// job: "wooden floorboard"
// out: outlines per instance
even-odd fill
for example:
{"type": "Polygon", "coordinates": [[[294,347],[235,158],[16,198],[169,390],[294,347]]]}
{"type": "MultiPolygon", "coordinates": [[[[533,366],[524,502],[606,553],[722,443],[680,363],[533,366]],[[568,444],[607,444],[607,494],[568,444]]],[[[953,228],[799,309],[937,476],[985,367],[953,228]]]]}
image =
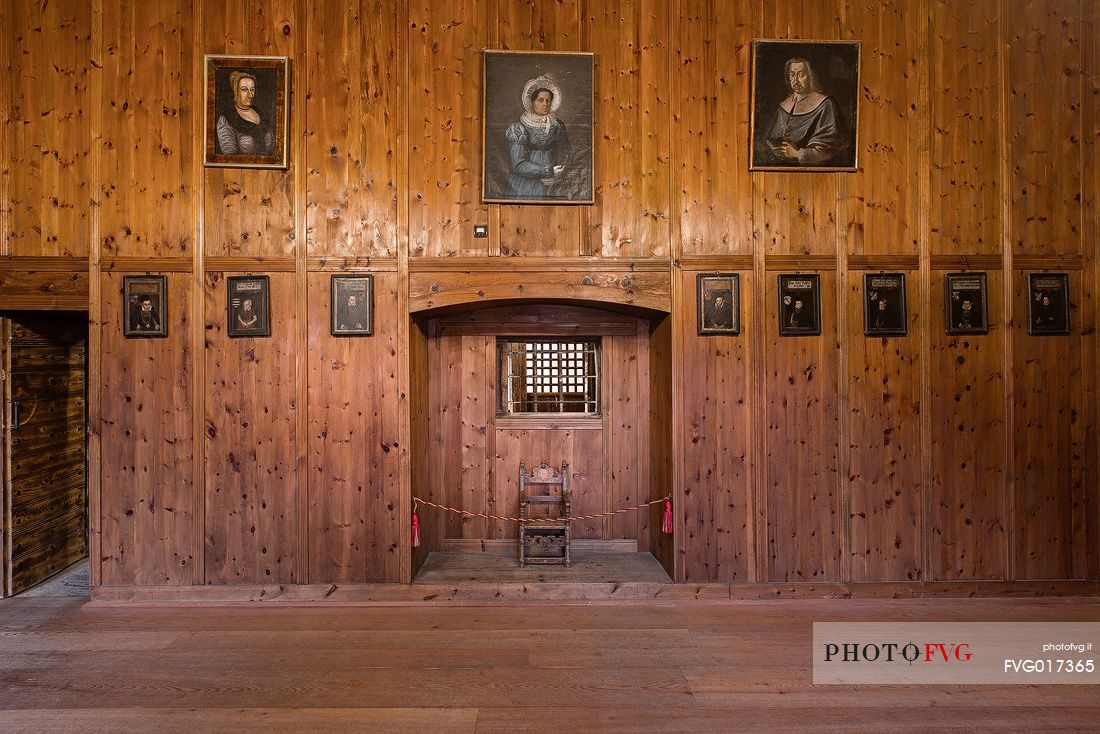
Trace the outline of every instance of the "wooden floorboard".
{"type": "Polygon", "coordinates": [[[91,732],[416,731],[466,732],[531,731],[677,732],[684,731],[1087,731],[1100,722],[1100,693],[1095,686],[813,686],[809,664],[813,621],[1095,621],[1100,618],[1100,598],[859,600],[855,599],[649,603],[437,605],[241,608],[212,606],[100,607],[65,598],[18,598],[0,601],[0,730],[7,732],[76,731],[91,732]]]}

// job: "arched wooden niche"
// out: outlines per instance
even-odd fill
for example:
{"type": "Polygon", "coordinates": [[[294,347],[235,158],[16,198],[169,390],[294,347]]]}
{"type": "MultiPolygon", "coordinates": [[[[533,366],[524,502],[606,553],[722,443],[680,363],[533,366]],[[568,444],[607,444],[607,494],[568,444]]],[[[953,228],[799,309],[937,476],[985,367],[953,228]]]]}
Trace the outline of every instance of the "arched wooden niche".
{"type": "MultiPolygon", "coordinates": [[[[639,504],[669,494],[672,480],[671,383],[671,317],[666,313],[632,304],[562,299],[486,299],[473,302],[438,305],[411,315],[412,495],[466,511],[513,516],[518,504],[517,469],[520,461],[570,462],[576,514],[584,514],[639,504]],[[601,348],[601,415],[567,420],[503,415],[498,412],[498,340],[504,337],[599,337],[601,348]]],[[[516,528],[506,522],[446,513],[422,507],[420,519],[425,544],[411,551],[413,577],[431,551],[510,546],[515,540],[516,528]]],[[[651,512],[633,513],[579,523],[573,529],[573,538],[629,550],[650,551],[675,579],[673,539],[660,533],[660,504],[651,512]]]]}

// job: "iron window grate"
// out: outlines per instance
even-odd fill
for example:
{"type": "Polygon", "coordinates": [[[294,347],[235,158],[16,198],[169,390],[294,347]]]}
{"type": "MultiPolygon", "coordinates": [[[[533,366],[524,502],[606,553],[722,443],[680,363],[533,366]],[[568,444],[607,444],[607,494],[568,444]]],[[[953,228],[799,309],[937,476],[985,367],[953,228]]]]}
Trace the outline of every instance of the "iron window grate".
{"type": "Polygon", "coordinates": [[[569,413],[594,415],[599,413],[599,341],[594,339],[574,340],[519,340],[509,339],[498,342],[501,367],[501,414],[541,413],[569,413]]]}

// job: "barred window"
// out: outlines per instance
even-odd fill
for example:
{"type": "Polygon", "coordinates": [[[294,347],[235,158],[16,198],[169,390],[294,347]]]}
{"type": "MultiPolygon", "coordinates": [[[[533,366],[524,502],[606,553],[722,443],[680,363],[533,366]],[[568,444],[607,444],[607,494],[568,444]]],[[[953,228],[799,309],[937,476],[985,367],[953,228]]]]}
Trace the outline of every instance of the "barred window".
{"type": "Polygon", "coordinates": [[[498,353],[500,369],[500,414],[543,413],[574,413],[595,415],[599,413],[599,341],[594,339],[576,340],[525,340],[503,339],[498,341],[498,353]]]}

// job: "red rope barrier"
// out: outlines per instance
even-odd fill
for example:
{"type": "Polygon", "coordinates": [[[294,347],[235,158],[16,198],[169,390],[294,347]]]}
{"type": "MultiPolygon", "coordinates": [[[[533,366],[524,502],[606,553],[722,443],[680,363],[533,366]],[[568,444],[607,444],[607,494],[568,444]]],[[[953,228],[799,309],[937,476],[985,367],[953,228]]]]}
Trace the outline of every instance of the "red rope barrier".
{"type": "MultiPolygon", "coordinates": [[[[540,522],[555,522],[591,519],[640,510],[661,503],[665,503],[665,513],[662,523],[663,528],[666,524],[669,529],[664,532],[671,532],[671,496],[668,495],[659,499],[633,507],[619,509],[607,512],[557,518],[538,518],[540,522]]],[[[416,505],[421,504],[446,511],[470,517],[483,517],[508,522],[521,522],[521,518],[500,516],[487,513],[476,513],[442,505],[418,498],[413,496],[413,512],[416,516],[416,505]]],[[[419,522],[415,530],[419,531],[419,522]]]]}

